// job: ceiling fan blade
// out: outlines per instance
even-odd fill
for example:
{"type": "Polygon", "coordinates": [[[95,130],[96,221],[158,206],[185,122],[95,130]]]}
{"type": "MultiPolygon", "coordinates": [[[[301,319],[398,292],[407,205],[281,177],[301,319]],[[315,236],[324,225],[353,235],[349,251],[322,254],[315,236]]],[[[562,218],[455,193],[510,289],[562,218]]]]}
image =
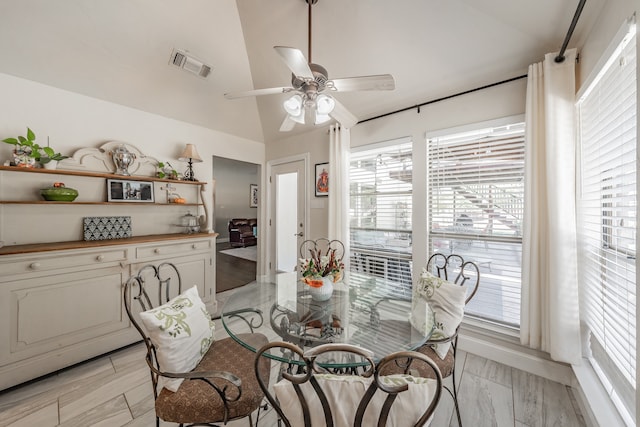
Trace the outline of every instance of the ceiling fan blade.
{"type": "Polygon", "coordinates": [[[223,96],[228,99],[233,99],[252,96],[257,96],[275,94],[286,93],[295,90],[294,88],[290,87],[275,87],[273,88],[268,88],[260,89],[238,92],[227,93],[223,96]]]}
{"type": "Polygon", "coordinates": [[[280,129],[278,129],[282,132],[286,132],[291,131],[294,127],[296,122],[287,114],[287,115],[282,123],[280,129]]]}
{"type": "Polygon", "coordinates": [[[335,104],[333,110],[328,114],[343,126],[346,128],[350,128],[356,125],[358,121],[357,117],[352,114],[344,105],[334,98],[335,104]]]}
{"type": "Polygon", "coordinates": [[[313,80],[314,76],[304,55],[299,49],[283,46],[273,46],[276,51],[282,58],[286,64],[295,76],[304,79],[309,79],[313,80]]]}
{"type": "Polygon", "coordinates": [[[333,79],[333,84],[336,89],[341,92],[348,91],[383,90],[391,90],[395,89],[395,81],[393,76],[389,74],[385,74],[381,75],[363,76],[357,77],[333,79]]]}

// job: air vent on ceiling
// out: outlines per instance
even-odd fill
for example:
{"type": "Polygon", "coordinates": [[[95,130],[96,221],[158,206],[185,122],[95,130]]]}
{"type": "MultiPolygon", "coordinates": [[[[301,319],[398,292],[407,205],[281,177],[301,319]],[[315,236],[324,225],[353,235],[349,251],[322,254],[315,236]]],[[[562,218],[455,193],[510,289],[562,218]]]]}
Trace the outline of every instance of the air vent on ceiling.
{"type": "Polygon", "coordinates": [[[170,60],[169,64],[178,67],[199,77],[203,78],[207,78],[211,71],[212,67],[203,63],[203,62],[184,51],[174,49],[171,54],[170,60]]]}

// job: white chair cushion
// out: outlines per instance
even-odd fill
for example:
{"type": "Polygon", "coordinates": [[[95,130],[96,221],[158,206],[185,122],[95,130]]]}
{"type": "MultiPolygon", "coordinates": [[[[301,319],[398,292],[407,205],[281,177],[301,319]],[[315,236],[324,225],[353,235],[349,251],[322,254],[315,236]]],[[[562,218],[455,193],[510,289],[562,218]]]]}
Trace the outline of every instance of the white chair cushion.
{"type": "MultiPolygon", "coordinates": [[[[401,383],[408,384],[409,390],[399,393],[392,407],[386,427],[404,427],[410,425],[414,425],[427,408],[436,392],[437,386],[436,380],[405,375],[391,375],[381,378],[383,382],[396,385],[401,383]]],[[[332,412],[335,426],[352,426],[358,406],[373,378],[365,378],[357,376],[344,376],[325,374],[318,374],[316,378],[327,398],[332,412]]],[[[292,384],[287,380],[282,380],[273,386],[281,408],[293,426],[304,426],[302,407],[292,384]]],[[[321,426],[326,425],[322,405],[309,381],[300,386],[309,406],[312,426],[321,426]]],[[[362,426],[375,426],[387,393],[377,390],[365,412],[362,426]]],[[[430,424],[430,419],[425,425],[430,424]]]]}
{"type": "MultiPolygon", "coordinates": [[[[434,313],[435,327],[431,339],[451,337],[463,318],[467,288],[437,277],[424,269],[413,291],[412,306],[410,321],[413,327],[425,334],[431,330],[431,320],[427,314],[427,304],[429,304],[434,313]]],[[[440,358],[444,359],[451,346],[451,342],[431,345],[440,358]]]]}
{"type": "MultiPolygon", "coordinates": [[[[140,313],[140,317],[149,337],[156,348],[160,370],[171,373],[184,373],[193,370],[207,351],[213,342],[214,323],[211,318],[198,294],[197,287],[194,286],[166,303],[153,309],[140,313]]],[[[171,391],[175,392],[184,379],[172,379],[160,377],[159,382],[160,388],[164,387],[171,391]]]]}

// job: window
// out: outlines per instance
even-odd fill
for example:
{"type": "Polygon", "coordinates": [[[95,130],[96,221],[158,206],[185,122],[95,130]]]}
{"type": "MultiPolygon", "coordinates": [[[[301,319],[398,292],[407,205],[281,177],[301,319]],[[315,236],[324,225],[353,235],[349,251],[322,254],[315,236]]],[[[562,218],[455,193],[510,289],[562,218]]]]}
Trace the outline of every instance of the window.
{"type": "Polygon", "coordinates": [[[580,309],[582,321],[589,331],[590,361],[608,390],[612,390],[613,401],[635,420],[636,349],[636,211],[637,207],[636,164],[637,131],[636,126],[636,38],[634,33],[629,33],[625,27],[612,54],[607,55],[605,65],[600,68],[598,74],[580,95],[577,105],[580,146],[581,186],[578,197],[578,213],[580,309]]]}
{"type": "Polygon", "coordinates": [[[350,158],[350,246],[351,252],[350,263],[352,271],[361,272],[384,278],[398,283],[399,292],[407,296],[411,296],[411,266],[412,244],[411,222],[412,216],[412,143],[406,139],[370,145],[352,151],[350,158]]]}
{"type": "Polygon", "coordinates": [[[477,294],[465,309],[466,314],[504,325],[518,327],[520,323],[521,267],[522,243],[522,223],[524,207],[524,123],[505,118],[500,125],[462,132],[446,132],[441,136],[428,138],[428,210],[429,252],[454,253],[461,255],[465,260],[474,261],[480,267],[481,285],[477,294]]]}

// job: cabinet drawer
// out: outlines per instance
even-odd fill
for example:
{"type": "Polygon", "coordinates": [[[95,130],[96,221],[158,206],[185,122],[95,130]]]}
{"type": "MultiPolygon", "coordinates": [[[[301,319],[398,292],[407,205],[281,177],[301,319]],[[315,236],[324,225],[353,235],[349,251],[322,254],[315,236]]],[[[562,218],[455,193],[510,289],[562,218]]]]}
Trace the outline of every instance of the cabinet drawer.
{"type": "Polygon", "coordinates": [[[205,240],[196,240],[170,244],[164,244],[139,247],[136,250],[136,259],[145,259],[157,257],[177,256],[209,250],[211,249],[211,239],[205,240]]]}
{"type": "Polygon", "coordinates": [[[0,270],[2,270],[4,275],[31,273],[77,267],[90,266],[99,266],[103,264],[122,261],[126,261],[127,257],[127,252],[125,248],[119,249],[104,249],[92,251],[86,251],[71,253],[52,255],[39,254],[38,256],[24,257],[15,257],[11,256],[5,257],[0,257],[0,270]]]}

